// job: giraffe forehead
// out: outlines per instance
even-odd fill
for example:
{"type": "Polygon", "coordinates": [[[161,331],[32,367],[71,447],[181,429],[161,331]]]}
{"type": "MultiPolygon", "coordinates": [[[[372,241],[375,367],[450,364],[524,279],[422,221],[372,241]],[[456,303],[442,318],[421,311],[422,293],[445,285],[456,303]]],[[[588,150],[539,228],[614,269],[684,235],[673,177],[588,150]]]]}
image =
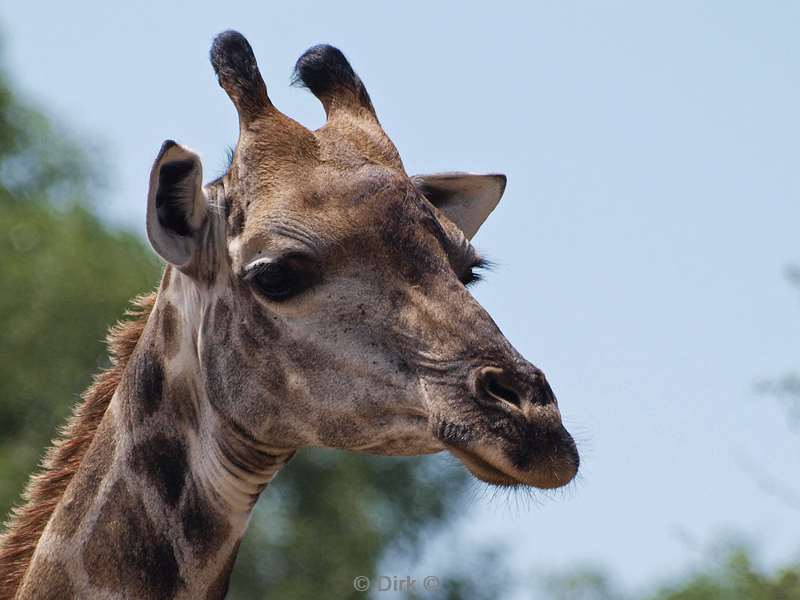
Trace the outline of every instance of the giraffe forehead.
{"type": "Polygon", "coordinates": [[[452,234],[449,228],[443,227],[431,207],[419,194],[407,176],[394,170],[370,164],[353,170],[343,170],[326,164],[302,181],[293,182],[282,189],[256,191],[251,187],[249,197],[233,194],[241,204],[240,229],[228,232],[233,240],[232,247],[241,265],[258,255],[296,250],[323,253],[332,246],[342,247],[352,240],[360,244],[381,244],[434,234],[438,238],[446,238],[452,234]],[[404,234],[394,239],[391,232],[400,232],[404,234]]]}
{"type": "Polygon", "coordinates": [[[377,197],[384,199],[405,197],[414,189],[412,181],[403,173],[392,168],[363,161],[347,164],[337,160],[320,161],[302,171],[288,174],[275,170],[271,162],[264,162],[237,169],[230,186],[234,196],[244,203],[248,214],[271,210],[275,208],[293,209],[300,213],[309,213],[314,209],[344,210],[362,207],[368,200],[377,197]]]}

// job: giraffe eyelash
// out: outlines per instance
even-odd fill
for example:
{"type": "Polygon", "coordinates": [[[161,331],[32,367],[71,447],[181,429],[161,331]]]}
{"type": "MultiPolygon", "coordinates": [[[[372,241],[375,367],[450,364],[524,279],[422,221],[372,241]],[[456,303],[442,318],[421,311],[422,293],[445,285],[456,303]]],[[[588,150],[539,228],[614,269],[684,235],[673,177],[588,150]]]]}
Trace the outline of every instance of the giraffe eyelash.
{"type": "Polygon", "coordinates": [[[474,261],[460,279],[463,284],[468,287],[476,284],[484,279],[484,274],[476,271],[491,271],[495,267],[495,263],[483,257],[481,257],[474,261]]]}

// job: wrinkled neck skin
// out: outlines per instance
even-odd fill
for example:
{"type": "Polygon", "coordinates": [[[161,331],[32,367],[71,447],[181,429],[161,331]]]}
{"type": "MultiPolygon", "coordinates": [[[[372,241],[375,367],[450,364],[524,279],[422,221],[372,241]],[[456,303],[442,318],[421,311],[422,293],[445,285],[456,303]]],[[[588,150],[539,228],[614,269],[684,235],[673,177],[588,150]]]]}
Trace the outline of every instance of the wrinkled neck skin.
{"type": "Polygon", "coordinates": [[[17,598],[70,597],[115,598],[224,598],[238,547],[259,494],[292,455],[291,449],[274,449],[259,443],[211,406],[205,384],[208,378],[200,362],[203,340],[201,326],[207,307],[195,284],[175,269],[167,268],[155,306],[91,446],[43,533],[17,598]]]}
{"type": "MultiPolygon", "coordinates": [[[[206,340],[202,333],[202,323],[213,306],[201,298],[195,285],[179,272],[168,268],[164,278],[171,278],[171,285],[159,295],[158,309],[162,303],[173,306],[180,321],[181,340],[177,349],[167,350],[174,353],[170,360],[174,363],[178,390],[184,381],[190,393],[184,399],[174,398],[176,404],[198,408],[196,419],[188,412],[185,426],[187,437],[194,440],[193,465],[198,477],[203,480],[223,504],[224,509],[247,519],[259,495],[276,474],[294,454],[294,449],[277,447],[261,442],[217,410],[209,398],[208,382],[211,376],[220,377],[224,382],[225,374],[210,374],[200,358],[206,340]]],[[[225,351],[211,348],[210,353],[225,351]]]]}

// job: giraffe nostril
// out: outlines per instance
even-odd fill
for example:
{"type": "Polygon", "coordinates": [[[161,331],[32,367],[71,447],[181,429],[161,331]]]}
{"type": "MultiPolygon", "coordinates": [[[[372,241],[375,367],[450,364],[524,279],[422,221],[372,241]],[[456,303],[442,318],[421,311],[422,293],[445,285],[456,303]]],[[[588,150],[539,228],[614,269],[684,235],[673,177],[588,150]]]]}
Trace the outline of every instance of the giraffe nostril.
{"type": "Polygon", "coordinates": [[[505,401],[517,407],[521,407],[521,399],[519,393],[510,385],[503,381],[504,370],[489,367],[482,370],[479,376],[480,387],[486,396],[495,401],[505,401]]]}

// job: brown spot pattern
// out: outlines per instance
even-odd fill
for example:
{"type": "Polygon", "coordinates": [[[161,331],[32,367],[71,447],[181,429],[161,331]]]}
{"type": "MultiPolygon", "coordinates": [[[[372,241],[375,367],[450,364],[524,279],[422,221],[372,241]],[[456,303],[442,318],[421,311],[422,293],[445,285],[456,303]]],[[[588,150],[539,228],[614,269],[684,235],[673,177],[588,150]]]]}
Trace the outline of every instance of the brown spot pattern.
{"type": "Polygon", "coordinates": [[[84,564],[93,566],[88,570],[89,582],[113,592],[124,591],[127,597],[150,598],[170,598],[183,585],[172,545],[168,537],[149,519],[140,498],[131,494],[123,481],[118,481],[114,485],[101,511],[96,526],[83,551],[84,564]]]}
{"type": "Polygon", "coordinates": [[[163,434],[157,434],[152,437],[135,445],[132,450],[131,465],[135,472],[143,475],[156,489],[160,497],[168,506],[175,507],[179,501],[185,485],[187,468],[187,455],[185,446],[181,440],[169,437],[163,434]]]}
{"type": "Polygon", "coordinates": [[[179,423],[184,424],[194,431],[199,430],[199,420],[197,398],[192,384],[186,376],[180,375],[172,380],[168,385],[168,392],[171,404],[174,410],[179,423]]]}
{"type": "Polygon", "coordinates": [[[230,532],[230,526],[226,519],[211,505],[198,488],[194,481],[190,481],[185,494],[186,499],[182,509],[182,530],[194,553],[202,565],[215,554],[226,540],[230,532]]]}
{"type": "Polygon", "coordinates": [[[164,372],[160,358],[152,348],[145,348],[140,352],[136,353],[133,358],[132,368],[127,371],[124,385],[128,394],[127,401],[135,422],[152,415],[160,408],[163,399],[164,383],[164,372]]]}

